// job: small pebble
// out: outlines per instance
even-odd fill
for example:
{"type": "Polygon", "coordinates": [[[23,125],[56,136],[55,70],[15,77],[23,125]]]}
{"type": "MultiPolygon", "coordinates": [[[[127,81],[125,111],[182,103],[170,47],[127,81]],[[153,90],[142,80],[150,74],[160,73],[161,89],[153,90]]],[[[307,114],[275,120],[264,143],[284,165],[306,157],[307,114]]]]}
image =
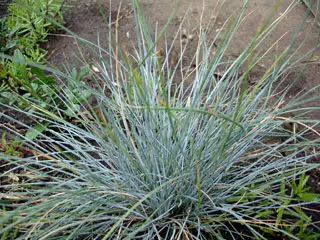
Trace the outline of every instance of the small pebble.
{"type": "Polygon", "coordinates": [[[182,33],[183,35],[187,35],[187,31],[184,27],[182,30],[182,33]]]}
{"type": "Polygon", "coordinates": [[[93,68],[94,72],[100,72],[98,68],[96,66],[92,65],[92,70],[93,68]]]}
{"type": "Polygon", "coordinates": [[[194,35],[190,34],[189,36],[188,34],[188,38],[189,40],[193,40],[194,39],[194,35]]]}

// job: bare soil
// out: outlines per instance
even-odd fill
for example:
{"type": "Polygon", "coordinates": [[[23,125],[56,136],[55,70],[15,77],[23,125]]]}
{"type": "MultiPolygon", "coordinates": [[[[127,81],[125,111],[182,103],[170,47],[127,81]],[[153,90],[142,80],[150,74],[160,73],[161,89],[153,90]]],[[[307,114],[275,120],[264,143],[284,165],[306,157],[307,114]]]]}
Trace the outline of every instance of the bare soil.
{"type": "MultiPolygon", "coordinates": [[[[66,8],[65,19],[65,26],[77,35],[84,39],[101,46],[103,48],[108,48],[109,41],[108,26],[108,21],[102,13],[108,18],[111,10],[111,20],[114,27],[118,15],[119,23],[118,31],[119,37],[119,45],[130,52],[136,47],[135,40],[136,25],[134,21],[131,4],[132,0],[114,0],[110,6],[109,0],[69,0],[68,2],[73,8],[66,8]],[[101,6],[97,6],[99,1],[101,6]]],[[[227,0],[223,8],[219,9],[219,0],[179,0],[177,11],[167,30],[167,38],[172,41],[184,17],[187,17],[182,26],[185,37],[189,42],[189,48],[185,54],[186,58],[191,58],[197,46],[198,31],[200,24],[205,28],[210,21],[211,23],[207,36],[209,41],[215,39],[218,31],[226,20],[238,11],[243,4],[243,0],[227,0]]],[[[79,68],[85,64],[94,65],[97,58],[88,46],[78,41],[67,32],[63,31],[59,34],[51,35],[48,42],[42,45],[50,52],[47,57],[48,63],[60,69],[70,69],[74,67],[79,68]]],[[[250,0],[245,12],[247,16],[232,41],[226,55],[226,59],[235,59],[247,45],[255,34],[258,27],[262,25],[264,20],[268,18],[280,0],[250,0]]],[[[281,52],[286,48],[299,25],[304,18],[307,10],[306,6],[300,3],[285,17],[274,32],[265,39],[261,51],[266,50],[279,39],[277,51],[281,52]]],[[[139,0],[151,27],[161,29],[166,23],[176,6],[175,0],[139,0]]],[[[320,84],[320,50],[318,50],[288,94],[287,100],[307,91],[320,84]]],[[[306,53],[319,43],[320,25],[314,20],[314,16],[310,14],[306,19],[306,23],[299,37],[301,41],[305,38],[303,46],[297,50],[299,56],[306,53]]],[[[313,192],[320,193],[320,168],[309,173],[309,184],[313,192]]],[[[258,78],[263,75],[274,59],[269,58],[252,71],[253,78],[258,78]]],[[[272,19],[280,17],[292,1],[288,0],[283,0],[272,19]]],[[[283,84],[283,87],[290,84],[300,72],[301,68],[293,71],[283,84]]],[[[8,115],[23,121],[27,125],[29,120],[10,110],[6,110],[8,115]]],[[[308,114],[311,119],[320,120],[320,111],[314,111],[308,114]]],[[[315,204],[309,207],[316,211],[320,212],[320,204],[315,204]]],[[[309,94],[310,98],[320,95],[320,89],[309,94]]],[[[320,214],[312,213],[314,221],[320,221],[320,214]]],[[[0,16],[5,13],[5,9],[0,1],[0,16]]],[[[315,101],[307,106],[320,106],[320,101],[315,101]]],[[[274,47],[269,53],[271,57],[277,54],[274,47]]],[[[14,128],[14,123],[8,122],[6,126],[14,128]]],[[[173,51],[179,53],[179,45],[173,51]]],[[[314,158],[313,162],[320,162],[319,158],[314,158]]],[[[320,138],[316,133],[312,138],[320,138]]],[[[163,41],[158,48],[163,48],[163,41]]]]}
{"type": "MultiPolygon", "coordinates": [[[[118,32],[120,45],[131,52],[135,45],[135,37],[136,29],[132,11],[131,0],[113,0],[111,6],[108,0],[69,0],[69,4],[73,6],[65,13],[65,26],[80,37],[94,43],[99,44],[103,48],[107,48],[109,43],[107,21],[101,14],[101,10],[109,19],[109,11],[111,11],[111,20],[114,25],[118,14],[119,20],[118,32]]],[[[189,48],[185,57],[191,56],[197,45],[197,35],[200,24],[205,27],[211,22],[207,37],[209,41],[215,39],[218,31],[230,16],[234,16],[243,4],[243,0],[228,0],[220,10],[218,0],[180,0],[177,11],[167,30],[167,39],[173,39],[183,18],[186,17],[183,27],[189,43],[189,48]]],[[[319,43],[320,29],[319,21],[315,21],[313,14],[306,16],[307,9],[304,3],[298,3],[284,18],[278,26],[264,41],[261,50],[266,50],[279,39],[277,50],[273,48],[268,54],[274,56],[286,48],[305,16],[306,22],[299,36],[299,45],[304,38],[304,45],[297,50],[298,56],[302,56],[319,43]]],[[[281,16],[292,2],[291,0],[286,0],[275,10],[280,0],[250,0],[245,12],[246,16],[226,53],[226,58],[234,59],[241,53],[255,34],[258,27],[274,12],[273,20],[281,16]]],[[[92,51],[71,36],[56,35],[49,38],[49,42],[43,46],[49,50],[48,61],[59,68],[81,67],[85,62],[90,65],[95,63],[96,59],[92,51]]],[[[150,26],[154,29],[163,27],[176,7],[176,1],[170,0],[141,0],[140,2],[150,26]]],[[[318,49],[312,59],[306,67],[298,81],[294,84],[289,93],[287,99],[294,98],[297,94],[305,92],[320,84],[320,50],[318,49]]],[[[310,184],[314,192],[320,193],[320,168],[310,174],[310,184]]],[[[274,59],[274,57],[266,60],[252,71],[255,78],[263,75],[274,59]]],[[[302,69],[300,68],[293,71],[292,75],[283,83],[284,87],[292,82],[302,69]]],[[[307,116],[315,120],[320,120],[320,111],[313,111],[307,116]]],[[[319,96],[320,90],[309,93],[308,97],[319,96]]],[[[315,101],[306,106],[320,106],[320,101],[315,101]]],[[[315,138],[320,137],[315,134],[315,138]]],[[[314,160],[319,162],[319,158],[314,160]]]]}
{"type": "MultiPolygon", "coordinates": [[[[167,40],[173,40],[182,21],[185,16],[182,28],[189,43],[185,58],[191,57],[197,45],[199,24],[206,28],[210,24],[207,36],[209,41],[215,39],[224,22],[231,16],[235,16],[243,4],[244,0],[227,0],[221,9],[218,0],[179,0],[178,7],[175,0],[141,0],[140,3],[144,11],[145,16],[153,29],[162,29],[177,6],[177,11],[167,30],[167,40]]],[[[118,15],[119,19],[118,33],[119,44],[129,52],[133,50],[135,43],[136,27],[133,16],[131,0],[113,1],[111,5],[108,0],[69,0],[68,3],[73,7],[65,13],[65,26],[80,37],[93,43],[98,44],[103,48],[108,48],[109,40],[107,22],[111,10],[111,20],[114,26],[118,15]]],[[[232,41],[226,55],[226,59],[235,59],[247,45],[254,36],[257,29],[274,12],[273,20],[281,16],[292,2],[291,0],[286,0],[277,8],[278,0],[250,0],[246,8],[246,17],[232,41]]],[[[43,45],[49,50],[48,61],[59,68],[81,67],[84,63],[93,64],[96,60],[95,54],[68,33],[63,33],[70,36],[57,35],[49,37],[49,42],[43,45]]],[[[272,48],[268,55],[273,56],[281,52],[287,47],[299,26],[306,15],[307,9],[303,3],[299,3],[285,17],[278,26],[265,40],[261,47],[262,51],[266,50],[273,44],[281,38],[277,48],[272,48]]],[[[320,49],[318,49],[311,61],[305,69],[297,82],[293,86],[288,95],[288,100],[320,84],[320,49]]],[[[304,38],[304,45],[297,50],[299,56],[306,53],[319,43],[320,29],[320,23],[314,20],[314,16],[310,13],[299,37],[298,45],[304,38]]],[[[254,69],[252,75],[256,79],[263,75],[275,58],[270,57],[254,69]]],[[[283,87],[290,84],[300,72],[302,67],[293,71],[292,75],[283,83],[283,87]]],[[[320,111],[314,111],[308,115],[313,119],[320,119],[320,111]]],[[[309,94],[310,98],[319,95],[319,90],[309,94]]],[[[314,106],[320,106],[320,100],[310,104],[314,106]]],[[[179,52],[179,47],[173,50],[172,58],[174,58],[174,51],[179,52]]],[[[164,48],[164,44],[160,43],[160,48],[164,48]]],[[[219,43],[219,37],[215,42],[219,43]]]]}
{"type": "Polygon", "coordinates": [[[2,18],[8,14],[8,8],[9,4],[13,1],[11,0],[0,0],[0,18],[2,18]]]}

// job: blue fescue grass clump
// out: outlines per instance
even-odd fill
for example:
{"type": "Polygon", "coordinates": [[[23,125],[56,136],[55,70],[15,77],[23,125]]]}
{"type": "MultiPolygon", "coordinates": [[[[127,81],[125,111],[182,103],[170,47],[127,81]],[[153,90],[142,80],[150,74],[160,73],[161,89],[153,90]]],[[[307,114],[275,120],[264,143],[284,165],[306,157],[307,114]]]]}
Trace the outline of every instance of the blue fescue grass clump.
{"type": "MultiPolygon", "coordinates": [[[[316,195],[304,191],[305,172],[317,166],[307,161],[318,155],[317,151],[309,151],[319,146],[318,142],[309,140],[305,137],[316,125],[309,121],[286,117],[299,102],[305,101],[302,95],[290,104],[283,105],[285,90],[274,96],[273,88],[293,66],[288,63],[295,59],[294,43],[276,57],[274,63],[253,86],[248,84],[249,71],[262,60],[265,53],[258,52],[264,38],[278,25],[279,19],[261,28],[253,40],[234,62],[224,62],[223,56],[243,17],[244,6],[240,14],[226,24],[223,39],[212,57],[213,44],[206,41],[204,31],[200,31],[199,42],[192,62],[188,68],[190,74],[184,74],[180,67],[186,46],[181,49],[181,56],[175,66],[170,65],[171,44],[166,43],[165,58],[159,59],[157,43],[164,31],[152,38],[138,4],[134,4],[137,27],[138,47],[134,53],[123,52],[116,43],[106,50],[97,49],[110,56],[95,67],[96,87],[92,88],[70,77],[53,70],[57,77],[66,78],[68,88],[57,94],[58,101],[44,107],[33,101],[26,99],[35,110],[26,112],[20,111],[46,127],[45,131],[38,131],[38,139],[31,141],[20,133],[6,128],[22,139],[24,145],[32,154],[23,158],[1,154],[2,161],[11,167],[0,176],[9,180],[1,186],[0,235],[17,230],[16,239],[266,239],[286,236],[298,240],[297,234],[304,234],[317,228],[302,208],[317,201],[316,195]],[[283,128],[283,124],[289,122],[310,127],[292,132],[283,128]],[[93,107],[80,93],[89,91],[96,102],[93,107]],[[65,106],[69,108],[72,118],[65,118],[65,106]],[[181,80],[178,84],[173,83],[179,74],[181,80]],[[221,67],[225,68],[223,73],[216,74],[221,67]],[[239,68],[248,66],[243,74],[239,68]]],[[[3,114],[7,118],[26,128],[31,128],[20,121],[3,114]]]]}

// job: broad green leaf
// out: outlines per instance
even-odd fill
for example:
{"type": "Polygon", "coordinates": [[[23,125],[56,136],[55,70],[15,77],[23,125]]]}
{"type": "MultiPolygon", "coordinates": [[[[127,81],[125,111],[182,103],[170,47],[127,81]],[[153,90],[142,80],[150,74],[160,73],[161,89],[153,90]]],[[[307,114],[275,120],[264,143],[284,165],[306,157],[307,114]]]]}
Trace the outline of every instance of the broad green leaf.
{"type": "Polygon", "coordinates": [[[254,218],[258,218],[256,219],[263,218],[268,218],[275,212],[271,210],[266,210],[262,212],[261,212],[254,216],[254,218]]]}
{"type": "Polygon", "coordinates": [[[89,72],[89,67],[88,66],[85,66],[81,67],[77,77],[78,82],[79,81],[81,81],[84,76],[89,72]]]}
{"type": "Polygon", "coordinates": [[[25,65],[25,60],[24,56],[20,50],[18,49],[17,48],[14,52],[14,54],[13,58],[16,63],[20,64],[25,65]]]}
{"type": "Polygon", "coordinates": [[[56,83],[55,78],[52,76],[46,76],[45,78],[41,79],[40,78],[33,81],[31,82],[36,84],[39,85],[52,85],[56,83]]]}
{"type": "Polygon", "coordinates": [[[41,79],[46,77],[46,76],[43,70],[40,68],[33,66],[32,66],[30,70],[31,70],[32,73],[41,79]]]}
{"type": "Polygon", "coordinates": [[[309,202],[320,202],[320,194],[314,193],[302,193],[298,194],[299,198],[304,201],[309,202]]]}
{"type": "Polygon", "coordinates": [[[31,82],[39,85],[48,84],[50,85],[55,83],[56,82],[54,77],[52,76],[47,76],[41,68],[35,67],[31,67],[31,72],[39,79],[35,79],[35,80],[31,82]]]}
{"type": "Polygon", "coordinates": [[[1,63],[0,68],[0,78],[6,78],[7,74],[6,66],[4,64],[2,65],[1,63]]]}
{"type": "Polygon", "coordinates": [[[25,136],[27,139],[31,140],[31,141],[35,139],[48,127],[49,123],[39,123],[37,124],[33,127],[28,130],[25,136]]]}
{"type": "Polygon", "coordinates": [[[78,104],[72,104],[72,105],[68,107],[68,108],[65,112],[66,115],[70,117],[76,116],[75,115],[76,113],[80,111],[80,105],[78,104]]]}

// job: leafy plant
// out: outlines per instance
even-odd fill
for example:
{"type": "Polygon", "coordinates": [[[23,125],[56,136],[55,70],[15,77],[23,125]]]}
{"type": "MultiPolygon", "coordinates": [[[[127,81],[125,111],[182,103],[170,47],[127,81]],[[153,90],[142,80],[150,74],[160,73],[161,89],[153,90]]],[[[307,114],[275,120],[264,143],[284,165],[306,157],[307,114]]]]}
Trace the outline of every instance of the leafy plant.
{"type": "Polygon", "coordinates": [[[22,106],[26,107],[26,101],[22,101],[19,97],[24,95],[31,96],[35,99],[43,101],[43,103],[47,102],[46,97],[48,93],[47,88],[54,88],[55,81],[54,77],[50,75],[46,75],[42,69],[35,67],[28,67],[27,63],[23,54],[19,50],[15,50],[13,58],[9,65],[5,62],[1,62],[0,67],[1,80],[7,87],[7,91],[3,91],[1,98],[2,102],[9,100],[12,104],[20,100],[20,105],[23,104],[22,106]],[[5,93],[5,92],[13,97],[9,98],[5,93]]]}
{"type": "Polygon", "coordinates": [[[49,1],[37,0],[16,0],[9,6],[9,16],[1,20],[0,24],[1,32],[0,40],[1,44],[1,51],[5,54],[14,56],[11,59],[1,58],[0,67],[0,102],[5,103],[15,104],[23,108],[28,108],[29,104],[27,100],[22,100],[20,96],[26,96],[44,102],[41,104],[48,104],[48,100],[52,95],[52,91],[55,81],[54,77],[45,73],[42,69],[36,66],[31,67],[27,65],[28,61],[39,63],[43,62],[46,52],[38,46],[40,42],[46,41],[48,33],[56,30],[57,28],[53,21],[54,20],[59,23],[62,23],[63,17],[61,9],[63,5],[64,1],[60,0],[49,1]]]}
{"type": "Polygon", "coordinates": [[[6,22],[7,28],[7,37],[9,42],[15,42],[15,44],[23,53],[26,56],[32,61],[41,62],[46,54],[46,50],[39,48],[39,43],[47,40],[48,33],[57,30],[56,25],[49,20],[53,19],[61,24],[63,20],[63,17],[61,9],[65,0],[43,1],[45,0],[15,0],[9,7],[9,15],[6,22]]]}
{"type": "MultiPolygon", "coordinates": [[[[8,229],[7,231],[3,232],[0,236],[0,240],[15,240],[17,238],[19,231],[19,229],[8,229]]],[[[6,225],[3,225],[7,223],[2,223],[0,226],[1,228],[5,226],[6,225]]],[[[6,211],[5,208],[3,208],[4,212],[6,211]]],[[[1,203],[1,199],[0,201],[1,203]]]]}
{"type": "MultiPolygon", "coordinates": [[[[40,65],[29,66],[23,54],[19,50],[15,50],[13,58],[11,58],[10,64],[0,63],[0,76],[2,81],[3,87],[0,92],[0,102],[5,103],[14,104],[23,109],[30,109],[31,105],[31,102],[37,102],[44,107],[48,106],[54,102],[58,104],[57,92],[61,91],[61,87],[57,86],[55,77],[51,74],[45,73],[40,65]]],[[[90,92],[80,87],[84,85],[82,81],[84,77],[88,72],[88,67],[85,66],[80,69],[78,74],[75,67],[69,75],[70,79],[68,89],[70,89],[73,97],[73,102],[76,104],[82,102],[90,97],[90,92]],[[79,94],[80,90],[82,94],[79,94]]]]}
{"type": "Polygon", "coordinates": [[[3,133],[1,139],[1,148],[4,153],[9,156],[18,156],[23,157],[23,153],[19,151],[17,151],[17,146],[21,143],[17,140],[13,141],[9,143],[6,139],[6,135],[7,134],[3,133]]]}
{"type": "MultiPolygon", "coordinates": [[[[292,200],[290,201],[294,200],[302,202],[314,202],[319,204],[320,202],[320,194],[310,192],[310,188],[307,184],[309,178],[306,174],[302,174],[299,180],[297,185],[293,178],[291,186],[292,191],[291,192],[291,196],[292,200]]],[[[290,232],[295,233],[298,238],[301,239],[305,240],[310,239],[316,239],[320,237],[320,232],[315,233],[312,229],[308,229],[308,225],[312,222],[312,218],[307,216],[301,209],[297,208],[296,209],[298,213],[300,213],[301,218],[295,223],[285,229],[290,232]]],[[[279,213],[283,214],[283,208],[279,213]]],[[[290,203],[289,199],[286,203],[290,203]]]]}
{"type": "MultiPolygon", "coordinates": [[[[283,15],[269,25],[265,24],[260,28],[250,44],[234,62],[223,62],[223,56],[243,18],[246,1],[240,13],[226,24],[223,39],[212,56],[214,43],[205,41],[205,32],[201,31],[195,55],[186,72],[180,71],[180,66],[187,44],[182,48],[180,58],[175,66],[170,65],[171,44],[166,42],[166,58],[159,62],[157,43],[166,31],[156,32],[154,40],[137,4],[134,0],[135,17],[137,24],[138,42],[135,54],[123,53],[115,41],[107,51],[110,59],[97,64],[100,74],[91,73],[96,77],[95,88],[79,83],[76,71],[71,74],[74,78],[66,77],[66,88],[56,94],[50,109],[32,104],[34,111],[23,113],[40,123],[49,123],[45,135],[39,131],[37,141],[26,141],[29,148],[33,149],[34,156],[23,158],[0,155],[3,159],[14,166],[23,166],[33,175],[42,177],[24,182],[5,184],[0,187],[7,194],[18,197],[16,201],[5,203],[6,211],[0,210],[1,235],[14,228],[19,229],[19,239],[251,239],[286,238],[299,239],[294,233],[307,234],[310,225],[319,232],[319,227],[312,224],[312,219],[303,213],[302,206],[317,200],[308,196],[305,187],[305,172],[318,166],[307,161],[320,153],[308,151],[310,147],[317,149],[320,142],[309,140],[304,136],[313,126],[293,133],[283,130],[284,122],[293,122],[304,126],[306,122],[316,125],[317,121],[282,117],[297,110],[299,103],[315,100],[304,98],[311,90],[304,95],[296,98],[289,104],[283,105],[284,93],[274,100],[272,89],[300,61],[295,61],[294,40],[288,48],[275,57],[273,64],[253,86],[248,84],[249,71],[262,60],[265,53],[259,51],[264,38],[274,29],[283,15]],[[84,90],[93,95],[97,106],[91,106],[84,90]],[[66,107],[70,108],[71,120],[64,117],[66,107]],[[216,74],[220,66],[226,70],[223,74],[216,74]],[[183,80],[176,86],[173,80],[178,77],[183,80]],[[287,193],[288,183],[292,183],[292,193],[287,193]],[[240,68],[246,66],[245,73],[240,74],[240,68]],[[279,138],[284,139],[274,144],[279,138]],[[73,107],[75,103],[80,107],[73,107]]],[[[2,115],[20,126],[27,127],[21,121],[2,115]]],[[[66,76],[54,70],[55,75],[66,76]]],[[[309,107],[300,111],[317,109],[309,107]]]]}
{"type": "MultiPolygon", "coordinates": [[[[47,111],[55,112],[55,108],[58,106],[65,111],[63,115],[65,118],[72,117],[74,112],[72,109],[80,109],[80,104],[85,101],[91,96],[91,92],[83,88],[85,83],[82,81],[84,77],[88,72],[88,67],[84,66],[78,71],[74,68],[69,76],[69,84],[68,88],[70,91],[65,94],[72,99],[72,104],[65,104],[63,99],[57,95],[63,88],[63,86],[57,86],[55,77],[51,74],[46,73],[41,67],[41,65],[37,65],[29,66],[28,63],[22,53],[16,48],[13,58],[10,59],[10,64],[6,64],[4,60],[0,66],[0,77],[1,81],[0,92],[0,103],[15,107],[24,111],[34,111],[34,105],[40,106],[47,111]],[[55,107],[51,107],[53,103],[55,107]]],[[[49,124],[49,123],[42,121],[38,123],[32,122],[34,123],[28,127],[31,127],[26,133],[25,137],[30,140],[33,140],[37,138],[39,134],[45,131],[49,124]]]]}

